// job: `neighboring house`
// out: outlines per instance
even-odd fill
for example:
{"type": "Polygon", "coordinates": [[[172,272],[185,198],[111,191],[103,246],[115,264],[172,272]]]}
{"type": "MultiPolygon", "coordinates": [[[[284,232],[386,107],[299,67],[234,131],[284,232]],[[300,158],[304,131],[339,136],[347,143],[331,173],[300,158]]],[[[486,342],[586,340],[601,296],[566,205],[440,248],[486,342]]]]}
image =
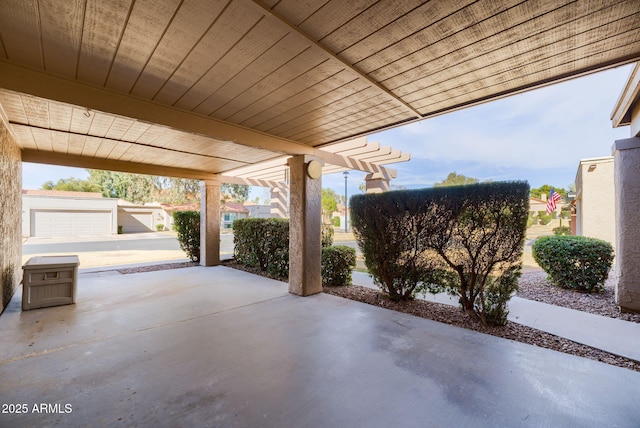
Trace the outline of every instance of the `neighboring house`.
{"type": "MultiPolygon", "coordinates": [[[[331,214],[330,221],[334,218],[339,218],[339,223],[338,228],[343,229],[344,231],[345,219],[345,205],[342,203],[338,203],[337,206],[338,210],[331,214]]],[[[349,224],[349,228],[351,228],[351,208],[347,208],[347,220],[349,224]]]]}
{"type": "MultiPolygon", "coordinates": [[[[221,228],[226,229],[232,228],[234,220],[240,218],[249,218],[250,211],[241,204],[237,203],[226,202],[222,208],[221,217],[221,228]]],[[[173,221],[173,213],[177,211],[200,211],[200,204],[160,204],[164,212],[165,226],[168,230],[172,230],[174,222],[173,221]]]]}
{"type": "Polygon", "coordinates": [[[173,218],[173,213],[179,211],[200,211],[200,204],[160,204],[163,211],[163,219],[165,230],[173,230],[174,221],[173,218]]]}
{"type": "Polygon", "coordinates": [[[616,232],[614,176],[614,157],[600,157],[580,160],[575,182],[576,188],[576,234],[601,239],[611,243],[615,248],[616,232]]]}
{"type": "MultiPolygon", "coordinates": [[[[537,214],[542,211],[546,213],[547,201],[547,195],[542,195],[542,198],[537,198],[529,197],[529,211],[537,214]]],[[[555,216],[560,216],[561,208],[565,203],[564,199],[560,199],[556,204],[555,216]]]]}
{"type": "Polygon", "coordinates": [[[229,229],[233,227],[233,221],[237,219],[244,218],[249,218],[249,210],[239,203],[226,202],[222,209],[221,229],[229,229]]]}
{"type": "Polygon", "coordinates": [[[123,200],[118,200],[118,228],[120,233],[140,233],[156,231],[156,226],[163,225],[163,230],[165,225],[164,221],[165,217],[163,209],[161,205],[157,203],[140,204],[136,204],[123,200]]]}
{"type": "Polygon", "coordinates": [[[273,217],[271,210],[271,205],[263,205],[257,204],[250,202],[246,202],[242,205],[249,211],[249,218],[269,218],[273,217]]]}
{"type": "Polygon", "coordinates": [[[99,193],[62,191],[52,190],[22,190],[22,236],[34,237],[69,236],[104,235],[116,234],[118,213],[117,199],[105,198],[99,193]]]}

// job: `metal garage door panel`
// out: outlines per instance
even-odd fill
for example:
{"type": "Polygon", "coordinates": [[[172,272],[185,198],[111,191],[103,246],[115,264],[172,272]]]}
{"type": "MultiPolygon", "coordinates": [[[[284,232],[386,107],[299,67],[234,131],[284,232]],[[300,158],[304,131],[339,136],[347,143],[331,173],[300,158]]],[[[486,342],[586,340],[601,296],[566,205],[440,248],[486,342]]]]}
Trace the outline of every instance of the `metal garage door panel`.
{"type": "Polygon", "coordinates": [[[94,235],[107,235],[111,234],[111,211],[62,211],[32,210],[31,215],[31,236],[38,237],[67,236],[94,235]]]}

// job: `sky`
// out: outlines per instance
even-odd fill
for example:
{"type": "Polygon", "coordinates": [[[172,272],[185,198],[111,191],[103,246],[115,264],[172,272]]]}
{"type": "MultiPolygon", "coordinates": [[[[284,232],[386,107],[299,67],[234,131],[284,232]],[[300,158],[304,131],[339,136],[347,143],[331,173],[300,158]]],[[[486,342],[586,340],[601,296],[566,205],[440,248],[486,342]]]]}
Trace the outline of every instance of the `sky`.
{"type": "MultiPolygon", "coordinates": [[[[616,140],[630,137],[628,127],[613,129],[609,117],[634,65],[627,65],[483,104],[370,135],[367,141],[380,143],[411,154],[411,161],[388,166],[398,171],[398,177],[391,182],[392,187],[413,188],[431,187],[434,182],[443,181],[451,171],[481,180],[527,180],[532,188],[545,184],[566,188],[574,182],[580,159],[610,156],[612,143],[616,140]]],[[[23,163],[23,189],[38,189],[48,180],[56,181],[61,178],[86,178],[88,174],[85,169],[23,163]]],[[[323,175],[323,187],[331,188],[341,195],[345,193],[345,179],[342,173],[323,175]]],[[[347,179],[347,194],[360,193],[359,186],[364,180],[365,173],[351,171],[347,179]]],[[[265,192],[259,189],[251,189],[250,198],[265,198],[265,192]]]]}

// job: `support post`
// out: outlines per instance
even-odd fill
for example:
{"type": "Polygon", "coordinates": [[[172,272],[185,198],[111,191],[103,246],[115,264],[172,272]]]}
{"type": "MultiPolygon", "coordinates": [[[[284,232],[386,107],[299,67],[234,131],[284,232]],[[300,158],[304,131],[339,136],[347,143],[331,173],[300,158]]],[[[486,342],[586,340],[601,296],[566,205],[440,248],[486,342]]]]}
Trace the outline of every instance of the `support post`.
{"type": "Polygon", "coordinates": [[[390,186],[389,179],[378,173],[371,173],[365,176],[365,185],[366,193],[382,193],[390,190],[390,186]]]}
{"type": "Polygon", "coordinates": [[[290,169],[290,236],[289,259],[289,292],[301,296],[306,296],[322,292],[321,263],[321,173],[322,160],[312,157],[303,155],[291,158],[288,162],[290,169]]]}
{"type": "Polygon", "coordinates": [[[200,264],[203,266],[216,266],[220,264],[220,230],[221,216],[220,212],[221,198],[221,182],[218,180],[209,180],[201,182],[200,233],[200,264]]]}
{"type": "Polygon", "coordinates": [[[613,148],[614,160],[614,175],[616,208],[615,212],[616,220],[616,264],[618,279],[615,289],[615,296],[616,304],[624,311],[640,312],[640,265],[638,261],[640,257],[640,208],[640,137],[632,137],[632,138],[615,141],[613,148]]]}

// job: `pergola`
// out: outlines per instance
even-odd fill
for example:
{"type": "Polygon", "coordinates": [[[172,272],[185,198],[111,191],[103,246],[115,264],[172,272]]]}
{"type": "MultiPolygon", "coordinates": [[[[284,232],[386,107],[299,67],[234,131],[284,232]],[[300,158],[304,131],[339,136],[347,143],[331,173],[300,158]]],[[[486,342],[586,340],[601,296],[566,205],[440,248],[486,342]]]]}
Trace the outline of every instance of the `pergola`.
{"type": "MultiPolygon", "coordinates": [[[[320,291],[319,222],[321,179],[315,172],[316,161],[330,171],[357,165],[383,179],[390,175],[380,162],[348,156],[348,150],[331,150],[332,144],[348,142],[368,134],[640,59],[640,3],[636,0],[569,1],[473,0],[394,1],[292,0],[76,0],[8,0],[0,3],[0,106],[3,111],[2,160],[8,164],[24,161],[194,178],[205,181],[203,193],[203,264],[217,264],[219,184],[230,177],[271,181],[276,175],[257,175],[264,164],[280,169],[285,159],[290,170],[292,255],[290,291],[304,296],[320,291]]],[[[9,168],[0,181],[2,208],[13,212],[0,220],[3,231],[18,230],[16,170],[9,168]]],[[[20,243],[18,234],[10,231],[3,242],[3,268],[16,265],[20,243]]]]}

